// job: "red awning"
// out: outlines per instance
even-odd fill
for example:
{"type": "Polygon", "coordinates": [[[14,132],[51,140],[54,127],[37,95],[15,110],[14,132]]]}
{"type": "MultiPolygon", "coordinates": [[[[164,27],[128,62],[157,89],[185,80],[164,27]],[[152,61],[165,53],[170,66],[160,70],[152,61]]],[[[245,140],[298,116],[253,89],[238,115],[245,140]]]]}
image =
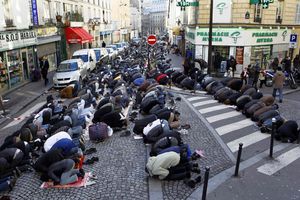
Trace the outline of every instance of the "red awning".
{"type": "Polygon", "coordinates": [[[83,28],[75,27],[69,27],[65,29],[66,38],[68,43],[78,43],[82,44],[85,43],[89,43],[93,41],[93,37],[85,30],[83,28]]]}

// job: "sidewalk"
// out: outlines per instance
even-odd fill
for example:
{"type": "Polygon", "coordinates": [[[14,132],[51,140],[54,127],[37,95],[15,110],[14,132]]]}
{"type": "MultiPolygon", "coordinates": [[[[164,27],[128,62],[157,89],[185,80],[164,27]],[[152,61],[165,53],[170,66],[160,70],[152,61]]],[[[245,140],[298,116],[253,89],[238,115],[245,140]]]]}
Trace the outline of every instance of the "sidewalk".
{"type": "Polygon", "coordinates": [[[56,72],[53,71],[48,74],[49,83],[46,87],[43,80],[41,80],[37,82],[30,82],[23,85],[9,92],[3,96],[3,99],[8,100],[10,101],[4,103],[5,110],[8,110],[9,112],[7,116],[0,115],[0,125],[2,124],[10,118],[7,117],[12,117],[24,108],[37,99],[47,91],[53,86],[53,81],[52,81],[54,73],[56,72]]]}

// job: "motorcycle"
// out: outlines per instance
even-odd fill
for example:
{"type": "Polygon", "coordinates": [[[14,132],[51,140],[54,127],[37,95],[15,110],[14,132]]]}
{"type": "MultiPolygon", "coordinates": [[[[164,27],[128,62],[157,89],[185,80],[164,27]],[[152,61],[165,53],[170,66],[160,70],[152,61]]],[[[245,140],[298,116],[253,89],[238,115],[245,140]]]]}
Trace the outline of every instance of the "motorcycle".
{"type": "MultiPolygon", "coordinates": [[[[284,73],[285,75],[285,81],[284,86],[289,85],[291,89],[297,89],[298,86],[295,80],[293,73],[289,73],[285,71],[284,73]]],[[[266,70],[265,72],[266,84],[267,87],[272,87],[273,85],[273,78],[275,73],[274,72],[270,70],[266,70]]]]}

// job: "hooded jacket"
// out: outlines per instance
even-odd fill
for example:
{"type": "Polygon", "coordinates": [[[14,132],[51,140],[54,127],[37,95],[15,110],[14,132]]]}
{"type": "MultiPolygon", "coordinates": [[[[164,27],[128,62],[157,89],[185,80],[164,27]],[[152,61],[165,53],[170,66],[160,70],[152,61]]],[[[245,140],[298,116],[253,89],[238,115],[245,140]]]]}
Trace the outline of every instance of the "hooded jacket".
{"type": "Polygon", "coordinates": [[[168,152],[159,155],[155,157],[151,157],[149,158],[146,166],[150,175],[151,176],[158,175],[160,180],[165,179],[169,174],[169,168],[178,165],[180,161],[180,156],[178,153],[174,152],[168,152]]]}
{"type": "Polygon", "coordinates": [[[283,85],[285,80],[285,76],[283,72],[281,71],[277,71],[274,77],[273,76],[274,88],[279,89],[279,88],[283,88],[283,85]]]}

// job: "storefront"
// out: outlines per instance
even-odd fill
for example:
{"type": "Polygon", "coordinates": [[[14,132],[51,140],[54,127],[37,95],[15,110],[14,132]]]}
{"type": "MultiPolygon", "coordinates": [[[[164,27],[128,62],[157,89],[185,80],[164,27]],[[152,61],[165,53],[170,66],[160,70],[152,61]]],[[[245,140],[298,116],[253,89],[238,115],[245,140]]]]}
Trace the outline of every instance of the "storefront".
{"type": "Polygon", "coordinates": [[[61,39],[61,38],[57,33],[57,28],[55,27],[49,27],[45,28],[39,28],[37,29],[38,43],[36,48],[37,50],[37,56],[39,60],[42,59],[47,59],[49,63],[49,71],[53,71],[56,70],[57,65],[62,61],[59,58],[60,52],[59,43],[61,39]]]}
{"type": "Polygon", "coordinates": [[[82,49],[89,48],[89,44],[91,44],[93,40],[93,36],[92,36],[84,29],[80,27],[69,27],[65,28],[65,33],[67,42],[67,46],[68,58],[71,58],[74,52],[80,49],[82,49]]]}
{"type": "Polygon", "coordinates": [[[112,38],[112,31],[100,31],[100,40],[102,45],[102,41],[104,41],[107,45],[111,44],[112,38]]]}
{"type": "Polygon", "coordinates": [[[121,38],[120,42],[129,41],[129,39],[130,37],[127,29],[122,29],[120,30],[121,38]]]}
{"type": "Polygon", "coordinates": [[[121,31],[113,31],[113,37],[112,35],[113,40],[112,38],[113,43],[116,43],[121,41],[120,35],[121,37],[120,32],[121,31]]]}
{"type": "MultiPolygon", "coordinates": [[[[225,60],[232,56],[236,58],[238,65],[237,74],[241,71],[243,67],[259,62],[260,66],[267,68],[272,58],[276,57],[283,58],[287,53],[289,49],[289,38],[291,33],[291,29],[268,29],[224,28],[214,28],[212,35],[212,48],[213,62],[216,55],[221,55],[222,59],[225,60]]],[[[208,59],[208,28],[186,28],[186,40],[195,45],[195,58],[201,58],[207,61],[208,59]]]]}
{"type": "Polygon", "coordinates": [[[36,50],[35,46],[37,43],[37,35],[36,31],[32,30],[26,30],[22,31],[15,31],[1,32],[0,35],[0,94],[23,83],[24,82],[29,80],[30,74],[30,70],[36,66],[36,56],[35,54],[36,50]]]}

